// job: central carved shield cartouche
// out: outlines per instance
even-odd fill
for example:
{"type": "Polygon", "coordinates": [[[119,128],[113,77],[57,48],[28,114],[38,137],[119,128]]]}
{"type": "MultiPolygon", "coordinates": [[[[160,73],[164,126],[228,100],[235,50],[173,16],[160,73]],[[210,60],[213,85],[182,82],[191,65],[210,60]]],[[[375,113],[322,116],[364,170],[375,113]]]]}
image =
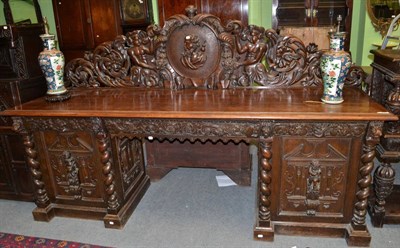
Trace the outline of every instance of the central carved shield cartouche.
{"type": "Polygon", "coordinates": [[[171,32],[168,39],[166,48],[169,62],[175,71],[184,78],[206,80],[211,77],[218,67],[220,59],[220,45],[215,30],[206,25],[199,25],[187,24],[171,32]]]}

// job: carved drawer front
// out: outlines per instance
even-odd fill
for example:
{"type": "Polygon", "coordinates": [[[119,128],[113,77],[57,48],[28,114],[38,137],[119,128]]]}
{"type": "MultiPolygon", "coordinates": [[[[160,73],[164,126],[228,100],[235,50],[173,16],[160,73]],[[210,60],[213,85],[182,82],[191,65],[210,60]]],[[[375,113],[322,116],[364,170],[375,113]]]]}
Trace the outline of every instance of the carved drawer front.
{"type": "MultiPolygon", "coordinates": [[[[352,182],[348,180],[350,173],[356,173],[357,162],[355,156],[351,159],[351,154],[358,150],[357,156],[360,156],[359,146],[353,146],[354,140],[350,138],[315,138],[293,137],[281,137],[275,139],[279,141],[274,144],[273,167],[274,181],[272,186],[274,192],[279,192],[273,201],[273,217],[276,220],[294,220],[293,217],[298,217],[303,221],[315,221],[319,219],[331,218],[339,222],[349,218],[353,204],[355,191],[356,181],[352,182]],[[353,151],[353,147],[359,147],[353,151]]],[[[354,142],[358,144],[361,142],[354,142]]]]}
{"type": "Polygon", "coordinates": [[[51,189],[47,188],[49,196],[53,202],[60,203],[71,203],[78,204],[101,207],[105,205],[104,196],[104,187],[103,185],[104,177],[102,173],[102,163],[95,158],[101,157],[97,154],[97,146],[94,137],[89,133],[81,131],[77,132],[64,132],[60,133],[53,131],[47,131],[45,132],[39,132],[41,142],[43,147],[39,150],[40,162],[42,166],[48,164],[48,168],[42,168],[44,180],[46,185],[52,185],[51,189]]]}

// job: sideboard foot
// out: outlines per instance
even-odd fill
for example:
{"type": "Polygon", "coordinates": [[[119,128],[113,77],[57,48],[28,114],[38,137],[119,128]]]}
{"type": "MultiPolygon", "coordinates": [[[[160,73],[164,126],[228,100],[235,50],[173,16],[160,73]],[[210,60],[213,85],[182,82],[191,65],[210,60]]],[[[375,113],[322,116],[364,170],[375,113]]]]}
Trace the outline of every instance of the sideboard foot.
{"type": "Polygon", "coordinates": [[[371,239],[371,236],[368,230],[369,229],[361,230],[354,230],[350,224],[348,228],[347,228],[345,237],[346,241],[349,246],[368,247],[369,247],[371,239]]]}
{"type": "Polygon", "coordinates": [[[269,241],[273,241],[274,239],[274,232],[273,227],[261,227],[258,226],[254,227],[254,239],[256,240],[269,241]]]}
{"type": "Polygon", "coordinates": [[[150,180],[148,176],[145,176],[140,184],[132,195],[126,203],[117,214],[111,214],[109,213],[105,215],[103,219],[105,227],[107,228],[118,229],[122,229],[125,225],[131,215],[136,207],[139,203],[142,198],[150,185],[150,180]]]}
{"type": "Polygon", "coordinates": [[[55,211],[52,205],[50,204],[44,208],[38,207],[33,210],[32,214],[35,221],[41,221],[48,222],[52,220],[55,215],[55,211]]]}

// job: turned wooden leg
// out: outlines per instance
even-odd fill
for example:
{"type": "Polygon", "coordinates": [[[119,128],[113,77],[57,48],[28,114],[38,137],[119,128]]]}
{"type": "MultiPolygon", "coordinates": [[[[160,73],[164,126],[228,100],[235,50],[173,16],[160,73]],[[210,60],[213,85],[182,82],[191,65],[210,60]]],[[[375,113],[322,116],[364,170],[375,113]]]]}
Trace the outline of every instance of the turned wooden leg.
{"type": "Polygon", "coordinates": [[[265,139],[260,141],[259,146],[259,161],[258,178],[257,201],[257,216],[256,225],[254,229],[254,238],[260,240],[273,240],[274,234],[273,228],[271,222],[271,213],[270,208],[271,202],[270,198],[271,192],[271,183],[272,179],[271,172],[272,166],[271,162],[272,154],[271,147],[272,149],[272,138],[270,139],[265,139]]]}
{"type": "Polygon", "coordinates": [[[392,193],[395,176],[395,172],[390,163],[384,162],[375,170],[374,176],[374,182],[375,202],[372,211],[372,217],[371,215],[372,222],[375,227],[382,227],[384,219],[385,213],[385,201],[388,196],[392,193]]]}
{"type": "Polygon", "coordinates": [[[351,246],[368,246],[371,239],[369,232],[366,225],[366,218],[369,192],[372,181],[371,173],[374,167],[374,163],[373,161],[376,155],[376,147],[379,142],[379,139],[382,134],[382,122],[371,122],[368,127],[365,138],[361,159],[361,165],[359,171],[358,190],[356,194],[356,202],[354,207],[353,216],[350,227],[347,231],[346,236],[347,243],[351,246]]]}
{"type": "Polygon", "coordinates": [[[13,118],[13,130],[21,134],[23,139],[23,143],[25,147],[25,152],[27,156],[27,162],[31,172],[34,185],[35,199],[35,203],[37,206],[37,208],[33,210],[33,216],[35,220],[40,221],[50,221],[55,215],[54,211],[51,207],[50,202],[45,186],[45,184],[42,179],[42,173],[39,162],[37,159],[38,154],[35,148],[35,143],[33,138],[33,134],[29,133],[25,127],[21,118],[13,118]]]}
{"type": "Polygon", "coordinates": [[[103,165],[102,171],[104,176],[104,183],[105,191],[107,199],[107,214],[104,219],[104,223],[105,227],[110,228],[122,228],[127,220],[122,218],[118,214],[120,207],[120,201],[117,194],[115,184],[115,178],[113,168],[113,163],[111,151],[111,139],[102,122],[99,118],[94,118],[93,121],[94,130],[95,130],[98,147],[98,149],[101,155],[101,162],[103,165]]]}

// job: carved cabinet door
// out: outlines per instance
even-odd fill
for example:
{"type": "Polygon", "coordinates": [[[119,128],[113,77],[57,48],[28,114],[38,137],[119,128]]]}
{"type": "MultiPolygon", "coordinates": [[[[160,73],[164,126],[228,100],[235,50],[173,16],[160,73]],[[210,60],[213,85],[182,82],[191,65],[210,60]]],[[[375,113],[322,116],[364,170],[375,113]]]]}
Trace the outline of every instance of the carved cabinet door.
{"type": "MultiPolygon", "coordinates": [[[[74,58],[83,57],[85,51],[94,49],[95,47],[103,42],[113,40],[117,35],[122,34],[122,30],[120,24],[119,1],[115,0],[53,0],[53,7],[55,18],[59,45],[66,58],[66,62],[74,58]]],[[[55,33],[55,30],[50,30],[50,33],[55,33]]]]}
{"type": "Polygon", "coordinates": [[[311,222],[316,221],[347,222],[351,219],[354,202],[354,197],[357,186],[357,179],[361,142],[361,138],[343,137],[312,137],[290,136],[281,136],[274,139],[273,178],[279,180],[274,180],[272,187],[273,192],[280,192],[273,195],[272,206],[272,219],[275,221],[298,221],[311,222]]]}
{"type": "Polygon", "coordinates": [[[337,16],[341,14],[342,20],[340,23],[340,30],[348,33],[345,42],[345,50],[349,50],[352,16],[353,0],[273,0],[273,28],[281,30],[281,34],[291,33],[301,38],[307,46],[311,42],[316,43],[320,49],[328,49],[329,45],[328,32],[337,25],[337,16]]]}

